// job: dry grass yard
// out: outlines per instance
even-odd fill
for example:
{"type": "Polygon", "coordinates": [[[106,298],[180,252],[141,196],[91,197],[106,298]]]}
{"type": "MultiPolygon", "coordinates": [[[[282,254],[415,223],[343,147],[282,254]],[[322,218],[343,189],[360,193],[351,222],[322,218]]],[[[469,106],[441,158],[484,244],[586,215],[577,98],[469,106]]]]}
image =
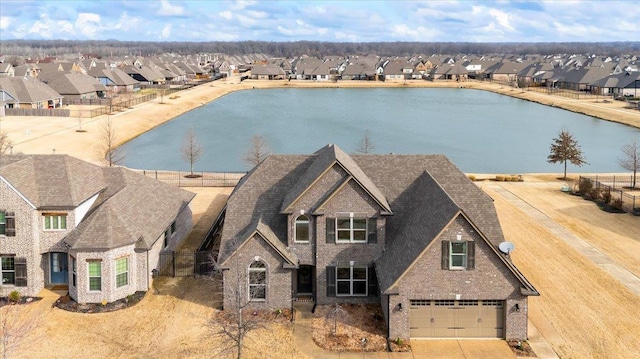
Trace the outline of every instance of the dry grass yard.
{"type": "MultiPolygon", "coordinates": [[[[562,359],[597,358],[636,358],[640,350],[640,308],[637,296],[620,283],[545,228],[534,221],[487,186],[482,187],[493,198],[507,239],[515,243],[516,249],[512,254],[513,261],[541,293],[541,297],[532,297],[529,301],[529,316],[532,321],[562,359]]],[[[634,274],[640,265],[640,218],[625,214],[610,214],[600,211],[593,203],[560,192],[562,180],[551,183],[527,182],[536,178],[525,178],[525,182],[504,184],[509,190],[532,204],[560,224],[596,247],[616,261],[629,269],[635,268],[634,274]]]]}

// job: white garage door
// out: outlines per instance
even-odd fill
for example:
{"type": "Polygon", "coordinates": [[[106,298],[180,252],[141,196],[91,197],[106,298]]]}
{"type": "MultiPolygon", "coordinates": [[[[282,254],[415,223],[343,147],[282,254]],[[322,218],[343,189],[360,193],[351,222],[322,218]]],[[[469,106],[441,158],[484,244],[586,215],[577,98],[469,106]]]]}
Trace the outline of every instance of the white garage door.
{"type": "Polygon", "coordinates": [[[504,302],[500,300],[411,300],[409,316],[410,336],[414,338],[444,337],[453,338],[504,338],[504,302]]]}

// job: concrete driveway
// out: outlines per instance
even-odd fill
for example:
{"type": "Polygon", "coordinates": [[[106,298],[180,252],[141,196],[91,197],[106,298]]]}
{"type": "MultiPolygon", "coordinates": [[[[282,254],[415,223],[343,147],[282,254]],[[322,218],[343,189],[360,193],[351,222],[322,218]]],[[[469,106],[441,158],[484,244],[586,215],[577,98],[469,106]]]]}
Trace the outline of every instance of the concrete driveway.
{"type": "Polygon", "coordinates": [[[506,359],[516,359],[515,355],[504,340],[423,340],[411,340],[412,353],[414,358],[445,359],[467,359],[471,358],[478,359],[493,359],[497,358],[506,359]]]}

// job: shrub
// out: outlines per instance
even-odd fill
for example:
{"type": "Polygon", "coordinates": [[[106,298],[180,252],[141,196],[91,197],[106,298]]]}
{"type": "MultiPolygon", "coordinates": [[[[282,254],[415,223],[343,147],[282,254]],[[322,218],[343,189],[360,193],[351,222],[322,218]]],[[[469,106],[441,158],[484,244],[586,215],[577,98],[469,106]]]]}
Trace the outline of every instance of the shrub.
{"type": "Polygon", "coordinates": [[[591,180],[586,178],[582,178],[580,181],[579,186],[579,193],[583,195],[586,195],[590,193],[593,187],[593,184],[591,180]]]}
{"type": "Polygon", "coordinates": [[[595,188],[594,188],[590,191],[589,195],[591,199],[595,200],[599,199],[600,195],[600,193],[599,189],[595,188]]]}
{"type": "Polygon", "coordinates": [[[617,210],[622,211],[622,200],[620,199],[616,199],[614,200],[613,201],[611,205],[612,207],[613,208],[617,210]]]}
{"type": "Polygon", "coordinates": [[[10,293],[8,297],[11,302],[16,303],[20,301],[21,297],[20,293],[16,290],[15,290],[11,292],[10,293]]]}
{"type": "Polygon", "coordinates": [[[607,191],[602,192],[601,197],[603,201],[605,204],[609,204],[611,202],[612,196],[610,190],[605,190],[607,191]]]}
{"type": "Polygon", "coordinates": [[[476,181],[476,176],[474,175],[469,175],[468,178],[472,181],[476,181]]]}
{"type": "Polygon", "coordinates": [[[496,175],[496,181],[501,181],[499,182],[505,181],[505,176],[501,175],[496,175]]]}

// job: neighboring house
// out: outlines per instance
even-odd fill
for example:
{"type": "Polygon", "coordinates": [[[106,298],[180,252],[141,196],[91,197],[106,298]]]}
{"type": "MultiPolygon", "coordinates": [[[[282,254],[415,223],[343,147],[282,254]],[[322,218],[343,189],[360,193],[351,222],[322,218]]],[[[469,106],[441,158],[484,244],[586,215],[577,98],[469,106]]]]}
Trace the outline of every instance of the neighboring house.
{"type": "Polygon", "coordinates": [[[252,79],[265,80],[284,80],[286,76],[284,70],[276,65],[272,64],[268,64],[264,65],[254,65],[251,71],[252,79]]]}
{"type": "Polygon", "coordinates": [[[192,215],[189,204],[194,194],[122,168],[114,167],[102,168],[66,155],[1,155],[0,160],[0,250],[2,278],[0,296],[5,296],[15,289],[22,295],[35,296],[46,286],[61,285],[68,286],[70,296],[79,303],[113,302],[137,291],[146,291],[151,287],[152,271],[157,268],[161,250],[174,250],[191,228],[192,215]]]}
{"type": "Polygon", "coordinates": [[[118,68],[114,67],[106,67],[105,64],[98,64],[98,65],[89,69],[88,75],[98,79],[98,81],[106,87],[111,95],[120,93],[135,92],[140,90],[140,82],[134,79],[118,68]]]}
{"type": "Polygon", "coordinates": [[[460,64],[456,63],[451,64],[443,63],[443,64],[433,69],[430,76],[432,80],[442,80],[465,81],[468,79],[468,72],[466,68],[460,64]]]}
{"type": "Polygon", "coordinates": [[[62,96],[50,87],[40,81],[33,78],[17,77],[0,77],[0,92],[3,92],[2,97],[3,107],[8,108],[38,109],[57,108],[62,106],[62,96]]]}
{"type": "Polygon", "coordinates": [[[634,98],[640,97],[640,73],[636,72],[626,72],[608,76],[590,84],[592,90],[595,94],[604,95],[625,96],[636,97],[634,98]]]}
{"type": "Polygon", "coordinates": [[[245,176],[228,199],[223,223],[218,264],[222,270],[224,282],[224,308],[229,310],[243,304],[256,309],[288,308],[298,299],[314,300],[319,305],[338,303],[380,303],[388,324],[388,338],[457,337],[492,337],[523,340],[527,338],[527,296],[540,295],[513,264],[510,257],[497,249],[504,239],[492,200],[442,155],[348,155],[335,145],[328,145],[311,155],[271,155],[245,176]]]}
{"type": "Polygon", "coordinates": [[[15,71],[13,66],[9,63],[0,63],[0,77],[12,77],[15,75],[15,71]]]}
{"type": "Polygon", "coordinates": [[[104,98],[107,89],[98,79],[82,73],[76,72],[60,72],[62,71],[46,72],[43,71],[38,78],[65,98],[65,100],[70,99],[93,99],[104,98]]]}

